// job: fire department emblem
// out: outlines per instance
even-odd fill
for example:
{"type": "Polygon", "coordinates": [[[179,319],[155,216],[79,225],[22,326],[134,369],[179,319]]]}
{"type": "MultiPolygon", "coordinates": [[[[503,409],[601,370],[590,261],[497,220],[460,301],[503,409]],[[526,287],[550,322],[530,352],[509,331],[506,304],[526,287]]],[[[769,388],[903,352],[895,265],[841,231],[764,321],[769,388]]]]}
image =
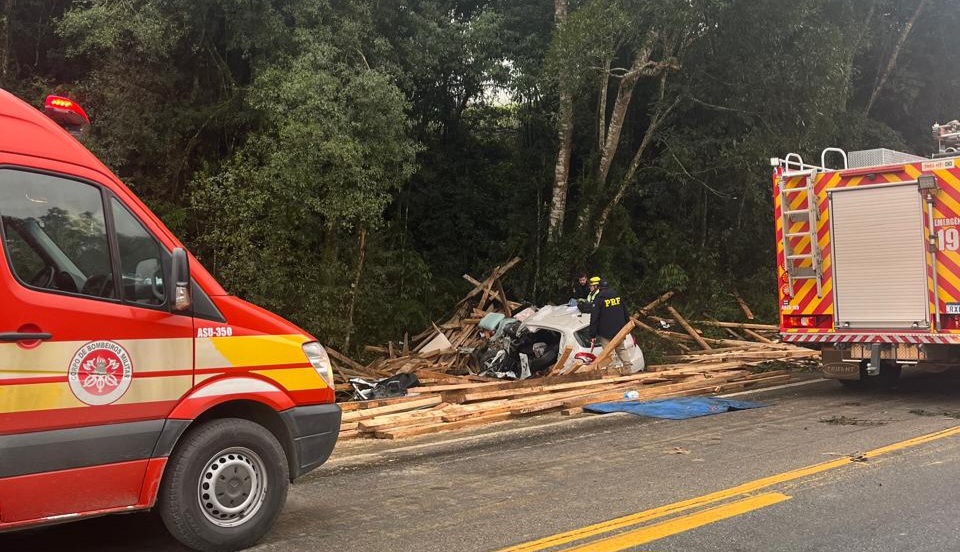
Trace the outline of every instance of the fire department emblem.
{"type": "Polygon", "coordinates": [[[94,341],[83,346],[74,355],[69,365],[68,380],[71,391],[81,401],[90,405],[106,405],[117,401],[128,389],[132,380],[132,362],[126,350],[118,344],[110,341],[94,341]]]}

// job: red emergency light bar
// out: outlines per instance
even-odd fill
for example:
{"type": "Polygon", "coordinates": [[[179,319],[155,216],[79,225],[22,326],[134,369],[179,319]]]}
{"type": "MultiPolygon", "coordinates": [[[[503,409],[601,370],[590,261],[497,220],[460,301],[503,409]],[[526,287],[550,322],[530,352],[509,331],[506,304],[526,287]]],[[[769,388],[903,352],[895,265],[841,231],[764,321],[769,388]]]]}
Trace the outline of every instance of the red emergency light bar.
{"type": "Polygon", "coordinates": [[[85,129],[89,127],[90,121],[88,116],[81,106],[72,100],[60,96],[50,95],[45,99],[44,109],[44,113],[53,120],[63,127],[75,137],[79,137],[85,129]]]}

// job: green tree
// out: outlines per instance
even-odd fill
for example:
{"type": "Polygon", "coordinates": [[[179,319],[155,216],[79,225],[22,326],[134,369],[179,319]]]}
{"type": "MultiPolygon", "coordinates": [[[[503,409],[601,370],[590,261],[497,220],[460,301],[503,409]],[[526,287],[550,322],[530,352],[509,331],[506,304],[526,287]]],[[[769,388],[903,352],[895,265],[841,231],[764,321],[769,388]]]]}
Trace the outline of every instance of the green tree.
{"type": "Polygon", "coordinates": [[[343,63],[340,50],[306,33],[298,37],[301,53],[286,64],[270,67],[254,80],[247,98],[262,122],[222,170],[202,175],[193,184],[192,205],[201,220],[210,221],[198,233],[205,255],[230,289],[290,317],[328,338],[341,337],[344,324],[352,324],[344,308],[347,297],[352,299],[365,253],[365,244],[356,251],[340,244],[345,238],[378,229],[392,193],[413,173],[416,144],[409,136],[406,101],[388,76],[373,69],[343,63]]]}

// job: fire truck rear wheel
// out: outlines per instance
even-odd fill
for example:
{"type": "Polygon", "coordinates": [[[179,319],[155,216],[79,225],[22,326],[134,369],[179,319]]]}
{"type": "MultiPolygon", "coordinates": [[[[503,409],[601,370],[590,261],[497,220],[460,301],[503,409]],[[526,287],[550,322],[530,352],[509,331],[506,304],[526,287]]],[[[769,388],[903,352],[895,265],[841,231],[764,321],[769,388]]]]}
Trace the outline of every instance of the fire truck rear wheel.
{"type": "Polygon", "coordinates": [[[902,366],[895,361],[891,360],[882,360],[880,366],[880,373],[876,376],[871,376],[867,374],[867,360],[860,361],[860,377],[856,380],[837,380],[846,387],[851,388],[881,388],[894,387],[898,383],[902,370],[902,366]]]}
{"type": "Polygon", "coordinates": [[[190,430],[184,437],[168,461],[158,497],[158,511],[166,527],[175,538],[190,548],[205,552],[228,552],[252,546],[269,531],[285,504],[289,477],[287,462],[282,446],[270,432],[258,424],[242,419],[229,418],[210,421],[190,430]]]}

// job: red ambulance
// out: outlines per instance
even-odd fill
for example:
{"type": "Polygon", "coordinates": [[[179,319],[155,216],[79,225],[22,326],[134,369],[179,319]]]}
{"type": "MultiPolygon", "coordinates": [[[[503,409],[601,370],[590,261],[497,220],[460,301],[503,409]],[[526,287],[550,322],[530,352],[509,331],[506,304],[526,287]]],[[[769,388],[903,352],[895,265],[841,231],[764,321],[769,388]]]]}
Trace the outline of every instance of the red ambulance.
{"type": "Polygon", "coordinates": [[[175,538],[197,550],[234,550],[255,544],[270,528],[284,505],[289,482],[324,463],[332,452],[338,435],[341,412],[335,402],[332,370],[326,351],[311,335],[277,316],[227,293],[160,221],[117,177],[73,137],[89,123],[83,109],[66,98],[48,97],[44,113],[0,89],[0,389],[0,532],[112,513],[156,509],[175,538]]]}

